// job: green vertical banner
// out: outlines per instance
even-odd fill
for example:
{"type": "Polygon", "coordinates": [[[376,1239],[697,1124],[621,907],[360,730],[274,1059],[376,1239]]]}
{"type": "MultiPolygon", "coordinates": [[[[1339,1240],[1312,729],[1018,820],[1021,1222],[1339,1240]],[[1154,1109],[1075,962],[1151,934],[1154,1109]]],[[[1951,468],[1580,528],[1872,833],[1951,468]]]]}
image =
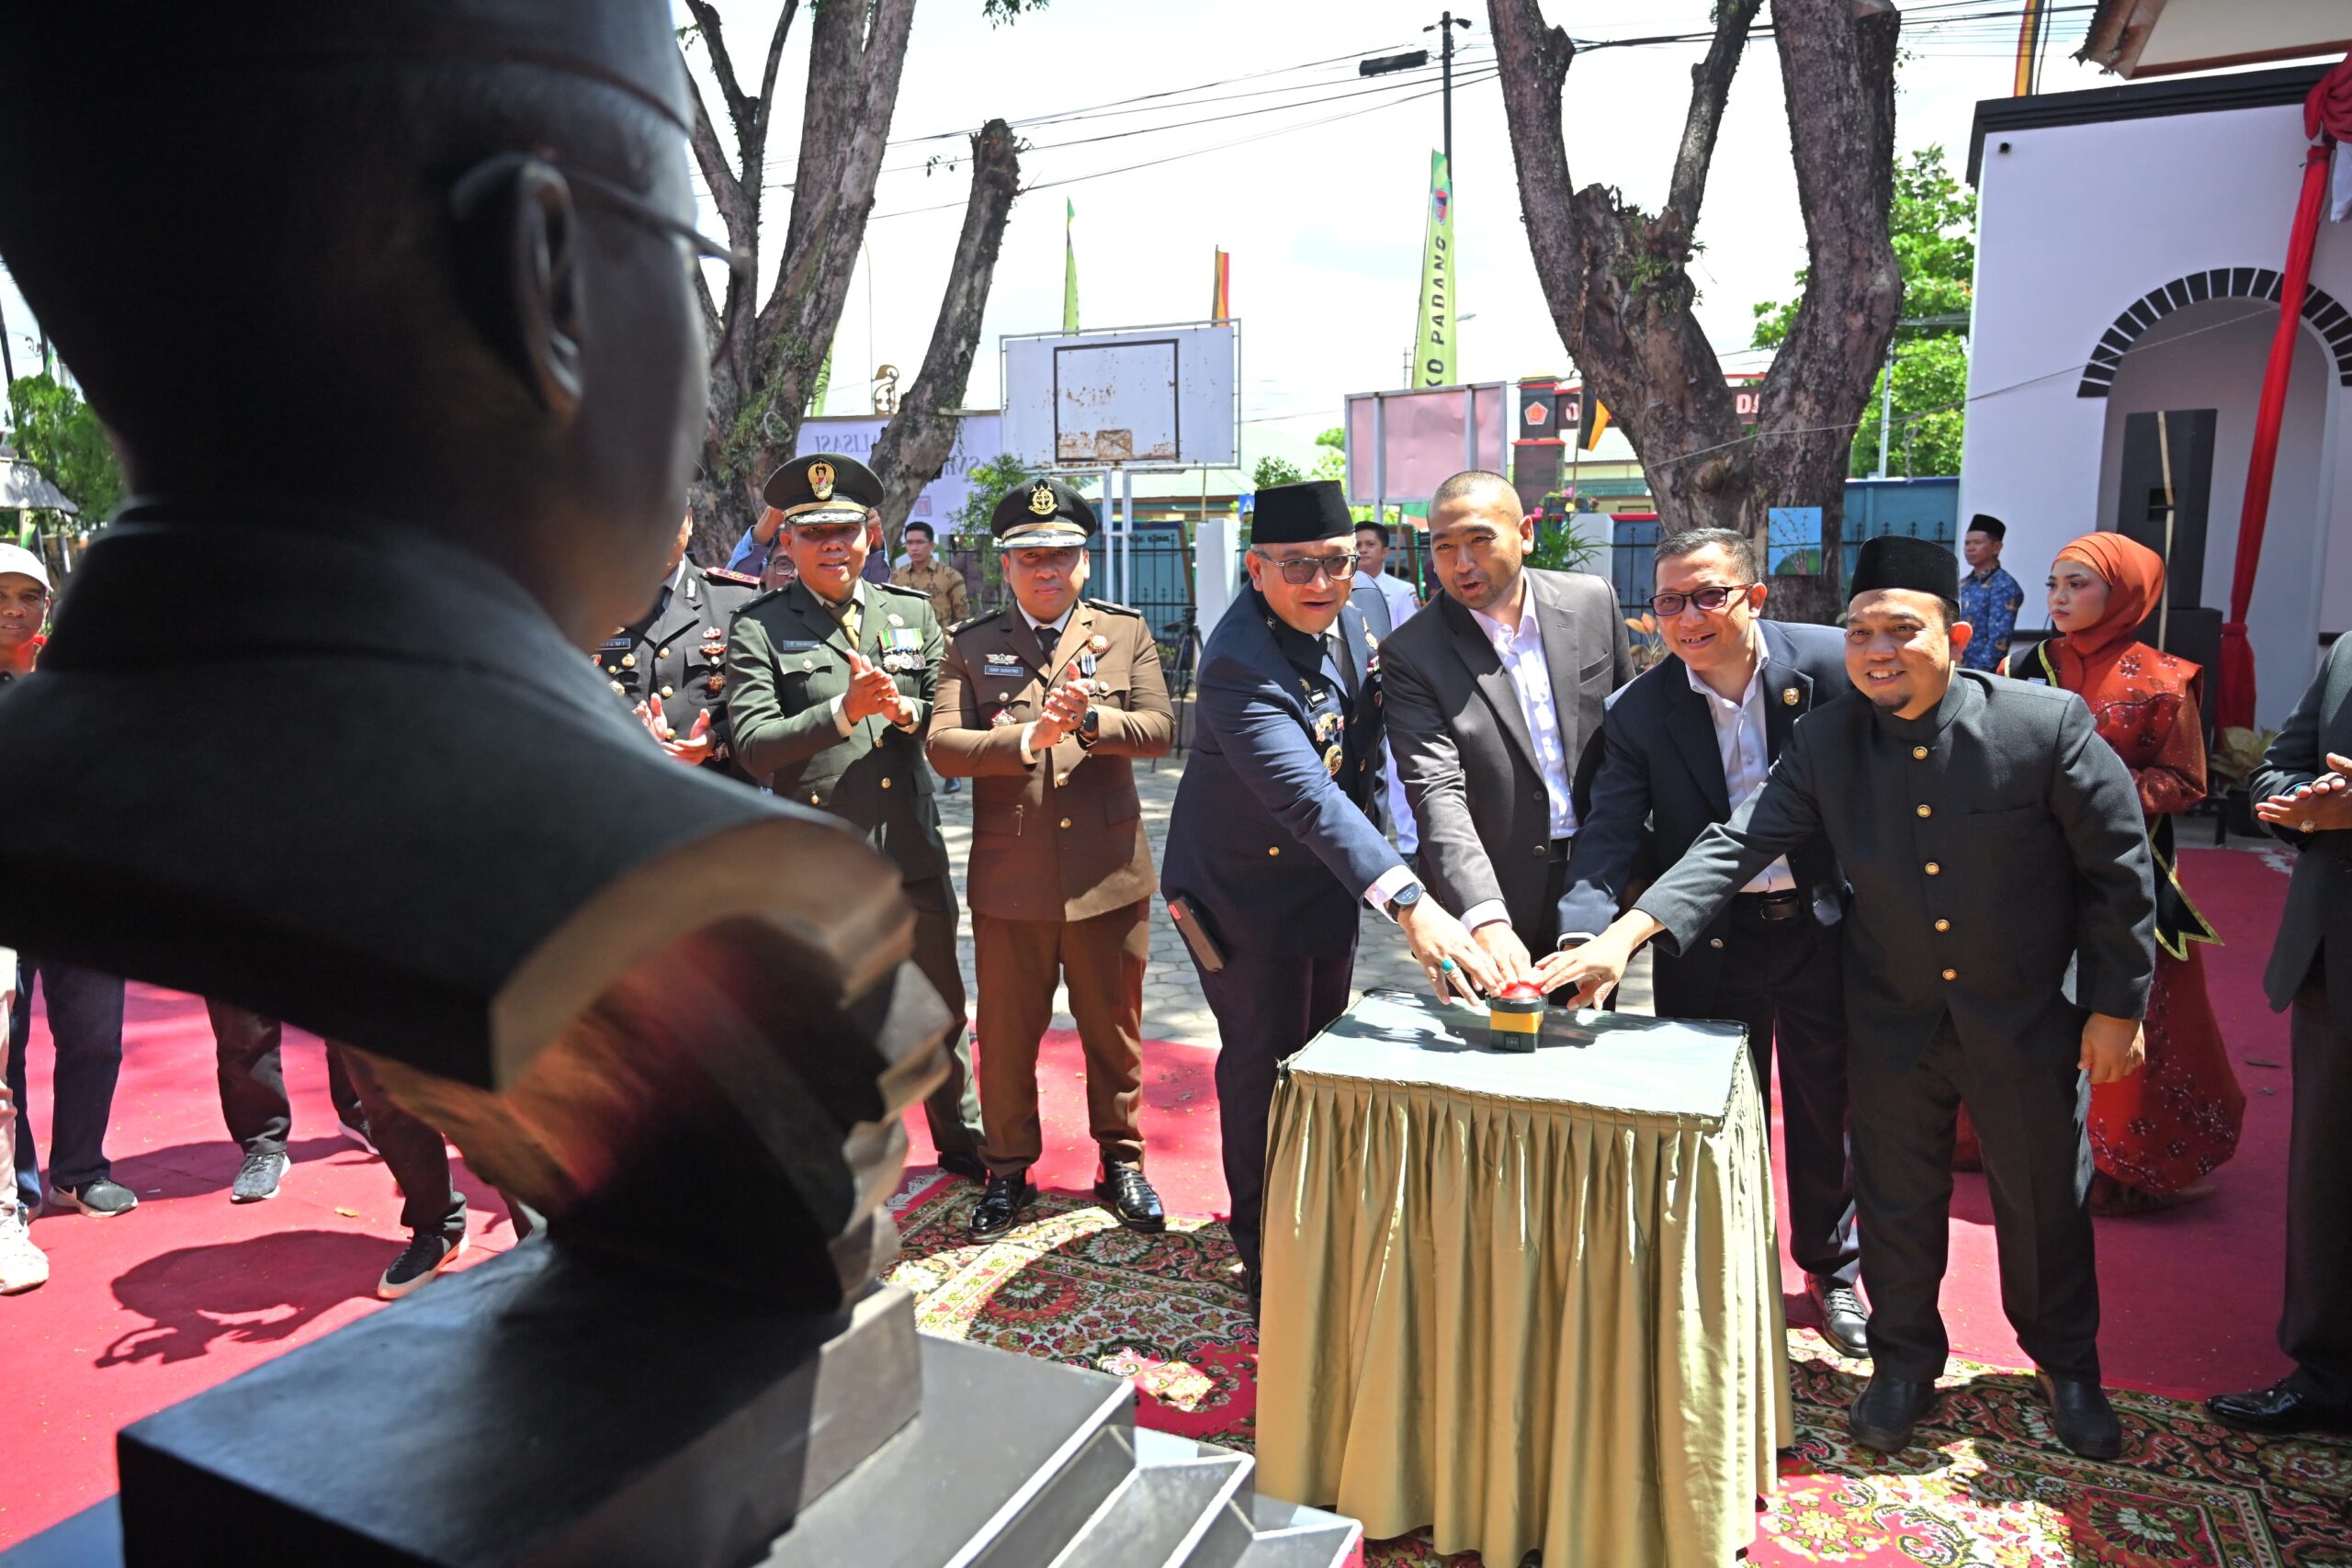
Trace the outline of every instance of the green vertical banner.
{"type": "Polygon", "coordinates": [[[1415,347],[1413,385],[1425,388],[1457,385],[1454,281],[1453,221],[1450,173],[1444,152],[1433,150],[1426,224],[1423,271],[1415,347]]]}
{"type": "Polygon", "coordinates": [[[1074,203],[1066,199],[1066,261],[1062,331],[1073,334],[1080,331],[1078,279],[1074,245],[1074,203]]]}

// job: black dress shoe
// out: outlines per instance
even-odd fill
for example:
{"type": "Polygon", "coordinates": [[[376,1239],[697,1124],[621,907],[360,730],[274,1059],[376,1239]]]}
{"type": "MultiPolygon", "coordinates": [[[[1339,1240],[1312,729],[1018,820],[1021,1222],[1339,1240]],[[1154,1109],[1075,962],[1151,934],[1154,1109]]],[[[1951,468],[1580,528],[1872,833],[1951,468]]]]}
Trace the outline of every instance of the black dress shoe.
{"type": "Polygon", "coordinates": [[[1035,1198],[1035,1190],[1027,1180],[1024,1171],[1005,1175],[990,1174],[987,1179],[984,1190],[972,1213],[969,1223],[970,1233],[976,1236],[994,1235],[1011,1228],[1017,1221],[1022,1211],[1035,1198]]]}
{"type": "Polygon", "coordinates": [[[2053,1429],[2064,1447],[2083,1457],[2102,1460],[2119,1459],[2122,1450],[2121,1426],[2100,1385],[2095,1382],[2061,1378],[2043,1371],[2036,1374],[2041,1392],[2050,1406],[2053,1429]]]}
{"type": "Polygon", "coordinates": [[[1854,1287],[1825,1276],[1807,1276],[1807,1294],[1815,1309],[1818,1332],[1839,1353],[1852,1359],[1871,1359],[1867,1334],[1868,1315],[1854,1287]]]}
{"type": "Polygon", "coordinates": [[[2206,1401],[2206,1407],[2215,1419],[2233,1427],[2262,1434],[2281,1435],[2307,1431],[2352,1432],[2352,1410],[2321,1402],[2283,1381],[2268,1389],[2212,1396],[2206,1401]]]}
{"type": "Polygon", "coordinates": [[[1916,1425],[1930,1412],[1937,1399],[1933,1382],[1901,1379],[1882,1371],[1875,1373],[1849,1408],[1848,1421],[1850,1433],[1858,1442],[1879,1452],[1893,1454],[1909,1446],[1916,1425]]]}
{"type": "Polygon", "coordinates": [[[946,1152],[936,1155],[936,1163],[942,1171],[984,1185],[989,1179],[989,1172],[983,1159],[975,1153],[946,1152]]]}
{"type": "Polygon", "coordinates": [[[1147,1234],[1159,1234],[1165,1230],[1165,1216],[1161,1201],[1138,1166],[1119,1162],[1106,1162],[1093,1190],[1096,1197],[1125,1228],[1147,1234]]]}

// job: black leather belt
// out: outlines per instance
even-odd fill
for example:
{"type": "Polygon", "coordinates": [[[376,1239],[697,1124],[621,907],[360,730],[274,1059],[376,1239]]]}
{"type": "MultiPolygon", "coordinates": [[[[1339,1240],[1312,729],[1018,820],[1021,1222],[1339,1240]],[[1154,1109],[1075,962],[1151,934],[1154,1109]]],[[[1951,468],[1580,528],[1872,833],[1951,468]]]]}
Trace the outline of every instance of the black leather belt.
{"type": "Polygon", "coordinates": [[[1793,889],[1768,893],[1745,893],[1734,896],[1733,906],[1736,910],[1763,920],[1775,922],[1796,919],[1804,913],[1804,901],[1800,893],[1793,889]]]}

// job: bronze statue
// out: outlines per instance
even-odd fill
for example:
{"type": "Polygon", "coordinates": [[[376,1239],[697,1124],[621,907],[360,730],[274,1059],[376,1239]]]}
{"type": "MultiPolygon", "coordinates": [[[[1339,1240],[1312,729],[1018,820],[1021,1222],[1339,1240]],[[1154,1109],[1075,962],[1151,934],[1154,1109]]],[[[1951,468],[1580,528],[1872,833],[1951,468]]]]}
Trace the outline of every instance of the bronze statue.
{"type": "Polygon", "coordinates": [[[671,539],[706,412],[706,364],[685,154],[690,99],[663,0],[373,0],[364,7],[274,1],[232,8],[170,8],[125,26],[104,7],[62,8],[14,29],[0,51],[31,86],[0,96],[0,153],[19,174],[0,210],[0,253],[119,446],[132,501],[73,579],[38,676],[0,704],[0,860],[9,942],[279,1015],[373,1053],[390,1092],[454,1136],[481,1174],[548,1214],[558,1238],[808,1306],[832,1307],[871,1278],[888,1244],[876,1207],[899,1169],[899,1110],[931,1083],[943,1010],[905,965],[910,918],[885,863],[826,819],[678,769],[619,711],[582,650],[640,611],[671,539]],[[672,1206],[648,1224],[648,1201],[686,1175],[733,1202],[672,1206]]]}

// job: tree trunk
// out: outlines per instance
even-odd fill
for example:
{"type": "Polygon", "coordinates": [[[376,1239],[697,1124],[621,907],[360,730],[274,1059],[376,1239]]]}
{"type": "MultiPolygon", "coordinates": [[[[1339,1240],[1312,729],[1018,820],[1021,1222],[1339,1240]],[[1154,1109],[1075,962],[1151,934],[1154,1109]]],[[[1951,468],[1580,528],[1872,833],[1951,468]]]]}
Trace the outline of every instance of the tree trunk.
{"type": "Polygon", "coordinates": [[[1899,313],[1900,279],[1887,230],[1892,191],[1894,54],[1899,18],[1888,6],[1857,20],[1855,0],[1772,0],[1772,18],[1784,75],[1811,270],[1795,324],[1766,378],[1755,432],[1744,432],[1718,359],[1696,321],[1688,265],[1724,104],[1762,0],[1721,0],[1710,51],[1692,70],[1693,92],[1664,209],[1649,215],[1600,184],[1573,188],[1562,130],[1561,96],[1575,48],[1565,30],[1546,24],[1539,0],[1488,0],[1528,241],[1553,319],[1589,394],[1606,404],[1640,457],[1666,531],[1703,525],[1738,529],[1768,548],[1768,509],[1783,505],[1822,508],[1825,577],[1777,580],[1772,607],[1787,618],[1826,619],[1837,607],[1843,480],[1853,432],[1899,313]]]}
{"type": "Polygon", "coordinates": [[[994,118],[972,137],[972,190],[934,330],[922,367],[872,451],[870,466],[884,484],[882,513],[887,536],[895,546],[917,494],[939,475],[955,447],[960,424],[954,412],[964,400],[1009,209],[1018,189],[1019,170],[1015,140],[1005,120],[994,118]]]}
{"type": "MultiPolygon", "coordinates": [[[[724,301],[704,300],[711,335],[711,411],[700,480],[695,488],[695,539],[705,558],[721,558],[758,514],[758,486],[794,450],[806,403],[838,323],[868,218],[894,109],[915,0],[871,0],[871,4],[830,4],[815,6],[808,77],[790,216],[775,278],[764,306],[731,281],[724,301]]],[[[781,48],[798,9],[798,0],[786,0],[769,44],[758,93],[741,89],[711,0],[686,0],[722,95],[735,144],[731,162],[698,91],[693,147],[733,246],[758,260],[766,151],[781,48]]]]}

